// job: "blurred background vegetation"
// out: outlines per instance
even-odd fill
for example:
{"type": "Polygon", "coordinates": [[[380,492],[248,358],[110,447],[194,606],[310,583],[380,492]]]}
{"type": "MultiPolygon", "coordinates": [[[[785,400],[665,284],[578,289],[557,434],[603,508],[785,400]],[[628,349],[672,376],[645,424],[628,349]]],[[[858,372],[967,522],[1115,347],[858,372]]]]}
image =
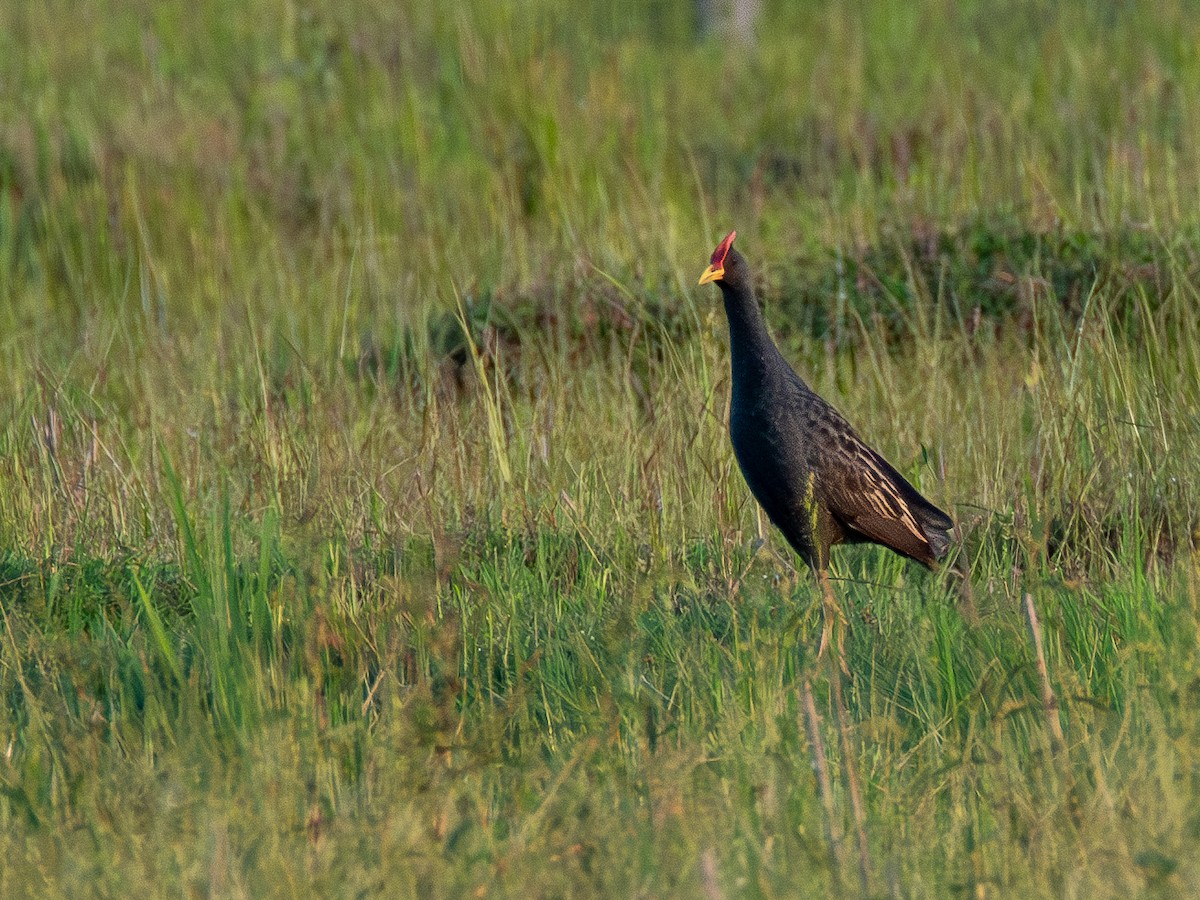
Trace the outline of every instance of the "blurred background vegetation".
{"type": "Polygon", "coordinates": [[[868,548],[843,551],[838,581],[851,609],[849,702],[860,753],[829,762],[864,773],[873,892],[895,896],[1181,896],[1199,889],[1200,769],[1197,532],[1200,408],[1197,202],[1200,198],[1200,18],[1192,2],[744,2],[175,2],[0,2],[0,847],[4,895],[149,892],[199,894],[774,896],[852,891],[843,853],[849,818],[839,789],[832,824],[822,814],[797,697],[818,629],[811,584],[755,512],[727,446],[727,352],[720,302],[694,281],[727,229],[755,265],[768,322],[799,370],[959,523],[977,622],[960,615],[961,586],[868,548]],[[1051,752],[1020,600],[1029,592],[1040,608],[1068,746],[1051,752]]]}

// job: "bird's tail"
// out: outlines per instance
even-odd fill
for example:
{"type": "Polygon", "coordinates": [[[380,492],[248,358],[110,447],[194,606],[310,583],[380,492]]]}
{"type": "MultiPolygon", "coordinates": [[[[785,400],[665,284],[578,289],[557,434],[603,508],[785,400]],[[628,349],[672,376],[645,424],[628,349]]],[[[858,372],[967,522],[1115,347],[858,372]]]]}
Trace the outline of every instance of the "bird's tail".
{"type": "Polygon", "coordinates": [[[932,554],[935,560],[940,561],[948,554],[953,542],[950,532],[956,528],[952,519],[945,513],[931,504],[927,504],[929,509],[922,509],[916,514],[923,532],[927,539],[932,554]]]}
{"type": "Polygon", "coordinates": [[[946,557],[952,544],[952,540],[948,529],[933,528],[926,525],[922,529],[928,541],[933,556],[936,560],[940,561],[946,557]]]}

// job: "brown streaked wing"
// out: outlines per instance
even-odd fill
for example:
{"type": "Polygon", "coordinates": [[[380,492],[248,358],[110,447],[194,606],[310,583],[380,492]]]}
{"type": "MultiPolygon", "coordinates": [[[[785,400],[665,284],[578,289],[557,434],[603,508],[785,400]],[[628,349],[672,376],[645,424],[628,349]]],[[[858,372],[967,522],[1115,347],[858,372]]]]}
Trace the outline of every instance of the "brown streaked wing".
{"type": "Polygon", "coordinates": [[[831,511],[840,521],[865,537],[921,562],[931,564],[935,558],[927,538],[895,479],[894,471],[879,455],[851,433],[842,432],[836,444],[837,452],[826,458],[821,475],[822,490],[831,511]]]}

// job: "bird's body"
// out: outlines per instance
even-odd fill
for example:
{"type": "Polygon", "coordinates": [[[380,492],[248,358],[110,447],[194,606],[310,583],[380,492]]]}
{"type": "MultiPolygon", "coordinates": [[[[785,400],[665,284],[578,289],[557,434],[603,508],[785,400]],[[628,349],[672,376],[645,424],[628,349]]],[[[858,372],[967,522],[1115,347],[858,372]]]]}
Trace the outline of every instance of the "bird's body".
{"type": "MultiPolygon", "coordinates": [[[[870,861],[861,788],[854,763],[856,752],[844,700],[841,674],[849,672],[843,645],[845,621],[828,575],[830,547],[843,542],[874,542],[931,567],[948,553],[953,520],[926,499],[872,448],[865,444],[842,416],[807,385],[788,364],[769,335],[755,299],[748,264],[732,246],[736,233],[732,231],[718,246],[699,283],[716,282],[722,291],[730,334],[732,387],[730,429],[736,458],[752,493],[798,554],[817,574],[824,596],[823,626],[817,659],[830,647],[830,680],[850,800],[856,826],[862,895],[870,894],[870,861]]],[[[803,690],[811,721],[817,721],[810,683],[806,679],[803,690]]],[[[829,784],[823,781],[822,794],[829,797],[829,784]]]]}
{"type": "Polygon", "coordinates": [[[769,517],[805,562],[823,577],[829,561],[829,548],[836,543],[874,542],[931,567],[949,551],[952,519],[926,499],[878,453],[864,443],[840,413],[810,389],[788,364],[768,334],[754,295],[747,263],[732,247],[733,233],[717,249],[701,283],[716,281],[722,290],[730,333],[732,386],[730,430],[735,455],[748,486],[769,517]]]}

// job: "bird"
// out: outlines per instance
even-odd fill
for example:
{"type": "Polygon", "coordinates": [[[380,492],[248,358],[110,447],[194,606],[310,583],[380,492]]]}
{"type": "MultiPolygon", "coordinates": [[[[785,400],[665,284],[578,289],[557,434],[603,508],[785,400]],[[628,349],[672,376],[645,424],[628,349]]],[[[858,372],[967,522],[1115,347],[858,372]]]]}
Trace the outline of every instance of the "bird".
{"type": "MultiPolygon", "coordinates": [[[[952,547],[953,519],[927,499],[858,434],[838,411],[809,387],[788,363],[769,334],[755,296],[749,263],[733,246],[737,231],[732,231],[718,244],[698,284],[716,283],[723,295],[731,349],[731,382],[730,435],[735,456],[746,483],[768,517],[821,582],[827,605],[836,605],[828,575],[831,546],[844,543],[876,543],[934,570],[952,547]]],[[[829,641],[828,618],[821,651],[829,641]]]]}

